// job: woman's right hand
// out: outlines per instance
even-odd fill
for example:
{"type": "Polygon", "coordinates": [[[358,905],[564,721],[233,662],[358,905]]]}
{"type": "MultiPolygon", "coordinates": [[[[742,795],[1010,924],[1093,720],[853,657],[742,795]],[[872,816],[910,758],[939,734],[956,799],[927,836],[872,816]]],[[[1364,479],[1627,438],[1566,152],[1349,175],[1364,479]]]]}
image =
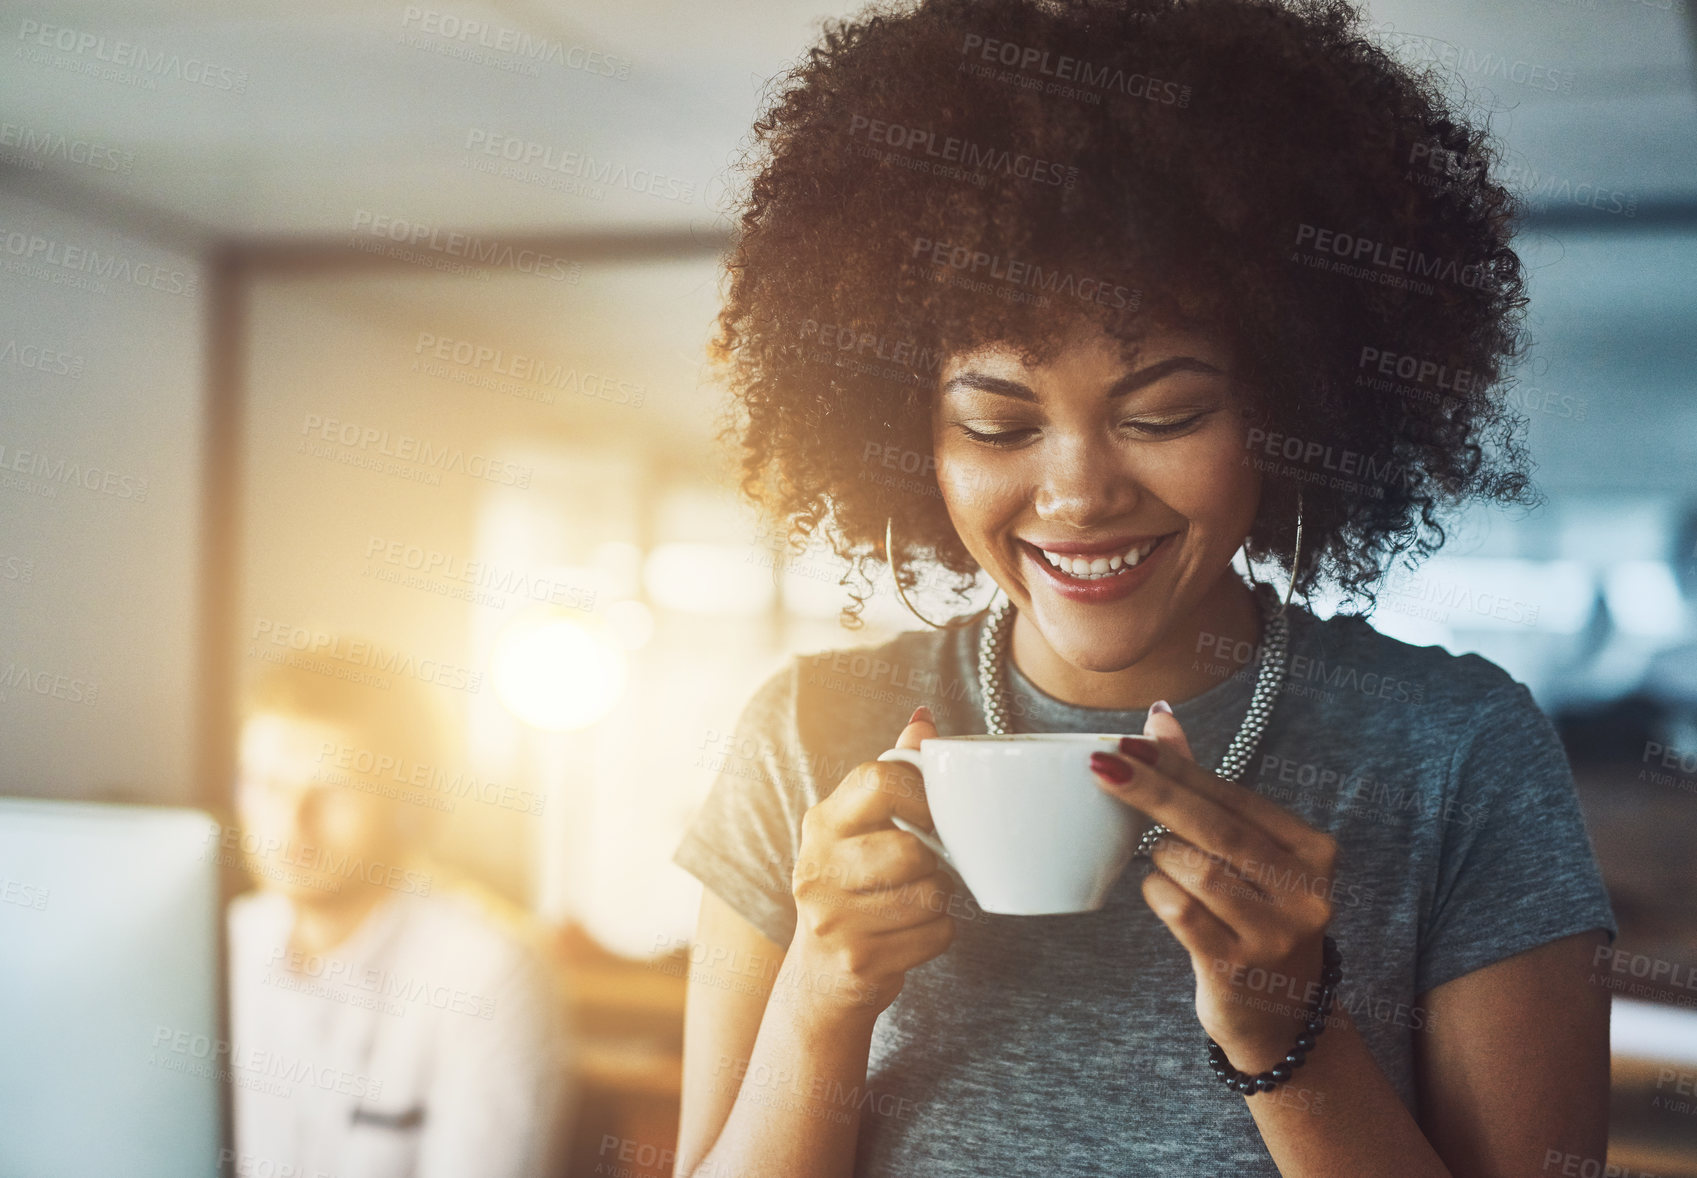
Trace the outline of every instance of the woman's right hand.
{"type": "MultiPolygon", "coordinates": [[[[798,925],[783,967],[820,1016],[828,1020],[870,1024],[899,994],[907,970],[941,954],[953,941],[955,928],[949,905],[954,881],[922,841],[889,821],[894,814],[928,831],[932,823],[919,770],[898,762],[869,761],[856,766],[831,794],[805,813],[792,886],[798,925]]],[[[900,735],[895,746],[918,750],[921,740],[938,735],[927,708],[920,707],[900,735]]]]}

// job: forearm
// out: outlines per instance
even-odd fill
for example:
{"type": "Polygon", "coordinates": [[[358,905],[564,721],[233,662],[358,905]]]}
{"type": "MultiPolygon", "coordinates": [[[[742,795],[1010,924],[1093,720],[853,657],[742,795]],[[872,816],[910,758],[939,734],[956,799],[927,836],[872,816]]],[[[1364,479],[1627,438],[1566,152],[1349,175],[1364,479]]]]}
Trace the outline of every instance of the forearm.
{"type": "Polygon", "coordinates": [[[706,1156],[686,1172],[690,1178],[849,1178],[853,1170],[860,1115],[859,1094],[865,1083],[875,1013],[853,1012],[845,1018],[841,1010],[822,1003],[800,979],[801,967],[786,957],[748,1060],[721,1058],[714,1062],[714,1081],[737,1093],[725,1126],[706,1156]]]}
{"type": "MultiPolygon", "coordinates": [[[[1357,1178],[1364,1174],[1397,1174],[1401,1178],[1452,1178],[1445,1165],[1372,1056],[1346,1010],[1335,1006],[1316,1047],[1288,1081],[1269,1092],[1233,1097],[1247,1103],[1268,1150],[1284,1178],[1357,1178]]],[[[1278,1061],[1274,1058],[1236,1060],[1231,1061],[1244,1071],[1260,1071],[1278,1061]]]]}

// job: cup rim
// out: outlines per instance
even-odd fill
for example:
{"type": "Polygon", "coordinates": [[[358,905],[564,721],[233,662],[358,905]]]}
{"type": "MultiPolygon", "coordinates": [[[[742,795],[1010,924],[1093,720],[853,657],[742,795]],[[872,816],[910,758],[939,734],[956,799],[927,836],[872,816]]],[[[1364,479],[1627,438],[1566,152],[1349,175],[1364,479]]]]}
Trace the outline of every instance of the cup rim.
{"type": "Polygon", "coordinates": [[[921,746],[933,743],[956,743],[981,742],[986,744],[1055,743],[1066,743],[1096,741],[1117,742],[1130,733],[1083,733],[1058,732],[1050,733],[968,734],[922,738],[921,746]]]}

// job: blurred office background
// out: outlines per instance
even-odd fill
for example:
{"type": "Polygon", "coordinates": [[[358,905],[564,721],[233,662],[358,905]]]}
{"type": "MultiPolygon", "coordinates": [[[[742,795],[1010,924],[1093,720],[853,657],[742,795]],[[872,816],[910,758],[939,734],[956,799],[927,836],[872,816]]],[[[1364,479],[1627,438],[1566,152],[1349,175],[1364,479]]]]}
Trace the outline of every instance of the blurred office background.
{"type": "MultiPolygon", "coordinates": [[[[721,741],[751,690],[790,653],[879,640],[915,624],[880,583],[861,632],[840,629],[838,569],[826,555],[785,553],[740,502],[713,430],[723,395],[706,379],[703,341],[716,304],[730,166],[768,80],[810,43],[831,5],[783,0],[704,5],[638,0],[613,5],[525,0],[445,7],[140,0],[118,11],[83,0],[43,0],[5,16],[0,92],[0,689],[0,791],[14,795],[200,806],[228,818],[235,688],[259,660],[350,630],[435,669],[433,684],[455,719],[453,769],[497,786],[436,813],[433,851],[540,915],[556,933],[584,1027],[586,1083],[574,1172],[589,1172],[607,1135],[669,1149],[676,1104],[683,952],[700,893],[667,859],[726,750],[721,741]],[[202,62],[177,72],[111,60],[118,41],[202,62]],[[538,813],[505,802],[515,790],[547,800],[538,813]]],[[[1622,926],[1621,948],[1687,971],[1697,960],[1697,330],[1697,91],[1692,14],[1685,0],[1371,3],[1371,20],[1400,52],[1436,63],[1488,110],[1533,213],[1524,236],[1537,341],[1516,386],[1547,506],[1530,514],[1468,518],[1443,556],[1386,592],[1374,623],[1393,636],[1484,653],[1530,684],[1567,738],[1622,926]]],[[[1661,1069],[1697,1070],[1693,993],[1662,986],[1618,1002],[1614,1161],[1663,1175],[1696,1174],[1697,1118],[1673,1108],[1661,1069]]]]}

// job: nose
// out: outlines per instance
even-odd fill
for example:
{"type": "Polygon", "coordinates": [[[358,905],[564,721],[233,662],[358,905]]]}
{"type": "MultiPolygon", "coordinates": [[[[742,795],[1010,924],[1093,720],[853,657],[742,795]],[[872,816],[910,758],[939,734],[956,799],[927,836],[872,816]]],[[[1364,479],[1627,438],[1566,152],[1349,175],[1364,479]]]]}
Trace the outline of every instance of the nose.
{"type": "Polygon", "coordinates": [[[300,838],[310,840],[316,833],[320,823],[325,802],[325,792],[322,788],[311,787],[298,790],[290,817],[293,831],[300,838]]]}
{"type": "Polygon", "coordinates": [[[1085,530],[1122,518],[1135,511],[1143,491],[1123,465],[1110,444],[1082,437],[1052,450],[1039,477],[1032,505],[1038,517],[1046,522],[1085,530]]]}

